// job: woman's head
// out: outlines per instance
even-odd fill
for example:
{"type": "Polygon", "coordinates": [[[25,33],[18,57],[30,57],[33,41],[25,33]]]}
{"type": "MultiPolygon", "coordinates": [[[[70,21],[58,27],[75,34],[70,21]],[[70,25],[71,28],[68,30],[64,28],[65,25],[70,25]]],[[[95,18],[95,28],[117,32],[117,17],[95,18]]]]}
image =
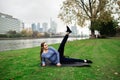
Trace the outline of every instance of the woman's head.
{"type": "Polygon", "coordinates": [[[48,48],[48,44],[47,46],[46,42],[42,42],[41,45],[41,52],[40,52],[42,55],[43,50],[47,50],[48,48]]]}
{"type": "Polygon", "coordinates": [[[44,50],[47,50],[48,48],[48,44],[47,46],[46,42],[42,42],[41,44],[41,48],[44,50]]]}

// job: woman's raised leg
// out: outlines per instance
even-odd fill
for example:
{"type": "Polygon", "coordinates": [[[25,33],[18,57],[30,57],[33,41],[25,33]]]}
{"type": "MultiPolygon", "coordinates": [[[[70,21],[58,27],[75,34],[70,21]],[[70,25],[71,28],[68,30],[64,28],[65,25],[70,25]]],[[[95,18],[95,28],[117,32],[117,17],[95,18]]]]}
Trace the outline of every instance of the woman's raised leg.
{"type": "Polygon", "coordinates": [[[66,30],[67,33],[64,37],[61,43],[60,44],[59,49],[58,47],[58,51],[60,54],[60,58],[64,57],[64,48],[67,41],[70,33],[72,32],[67,25],[67,32],[66,30]]]}

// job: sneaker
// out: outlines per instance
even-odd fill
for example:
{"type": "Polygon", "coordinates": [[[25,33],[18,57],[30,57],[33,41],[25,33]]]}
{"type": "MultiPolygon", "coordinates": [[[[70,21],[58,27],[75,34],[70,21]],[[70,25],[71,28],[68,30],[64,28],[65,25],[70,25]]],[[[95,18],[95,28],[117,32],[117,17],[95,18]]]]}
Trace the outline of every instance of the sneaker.
{"type": "Polygon", "coordinates": [[[90,60],[86,60],[88,59],[84,60],[85,63],[94,63],[90,60]]]}
{"type": "Polygon", "coordinates": [[[87,63],[87,60],[84,60],[85,63],[87,63]]]}
{"type": "Polygon", "coordinates": [[[67,31],[65,31],[71,33],[72,32],[68,26],[65,27],[67,27],[67,31]]]}

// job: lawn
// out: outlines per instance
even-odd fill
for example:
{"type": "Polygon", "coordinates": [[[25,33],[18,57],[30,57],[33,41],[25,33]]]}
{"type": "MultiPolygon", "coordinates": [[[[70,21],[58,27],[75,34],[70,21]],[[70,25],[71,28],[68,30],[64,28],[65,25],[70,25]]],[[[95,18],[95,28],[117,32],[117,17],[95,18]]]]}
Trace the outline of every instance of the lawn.
{"type": "MultiPolygon", "coordinates": [[[[70,57],[84,59],[89,59],[93,61],[93,64],[91,64],[91,67],[50,67],[41,67],[40,64],[39,51],[40,53],[40,47],[28,48],[27,49],[13,50],[0,52],[0,80],[120,80],[120,38],[112,38],[108,39],[95,39],[81,40],[77,40],[69,42],[67,42],[65,49],[65,55],[70,57]]],[[[59,45],[60,44],[54,44],[51,46],[53,46],[57,49],[59,45]]]]}

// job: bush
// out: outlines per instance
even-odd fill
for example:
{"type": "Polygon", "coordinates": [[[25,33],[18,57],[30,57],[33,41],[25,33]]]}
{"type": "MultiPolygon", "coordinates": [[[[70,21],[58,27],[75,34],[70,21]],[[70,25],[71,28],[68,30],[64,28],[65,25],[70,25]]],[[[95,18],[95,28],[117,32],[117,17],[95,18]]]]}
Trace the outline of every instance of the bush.
{"type": "Polygon", "coordinates": [[[0,34],[0,38],[6,38],[8,36],[5,34],[0,34]]]}
{"type": "Polygon", "coordinates": [[[102,22],[101,24],[100,33],[102,35],[111,36],[115,36],[116,32],[116,26],[114,22],[113,21],[106,23],[102,22]]]}
{"type": "Polygon", "coordinates": [[[119,27],[117,28],[116,29],[116,36],[120,36],[120,27],[119,27]]]}

